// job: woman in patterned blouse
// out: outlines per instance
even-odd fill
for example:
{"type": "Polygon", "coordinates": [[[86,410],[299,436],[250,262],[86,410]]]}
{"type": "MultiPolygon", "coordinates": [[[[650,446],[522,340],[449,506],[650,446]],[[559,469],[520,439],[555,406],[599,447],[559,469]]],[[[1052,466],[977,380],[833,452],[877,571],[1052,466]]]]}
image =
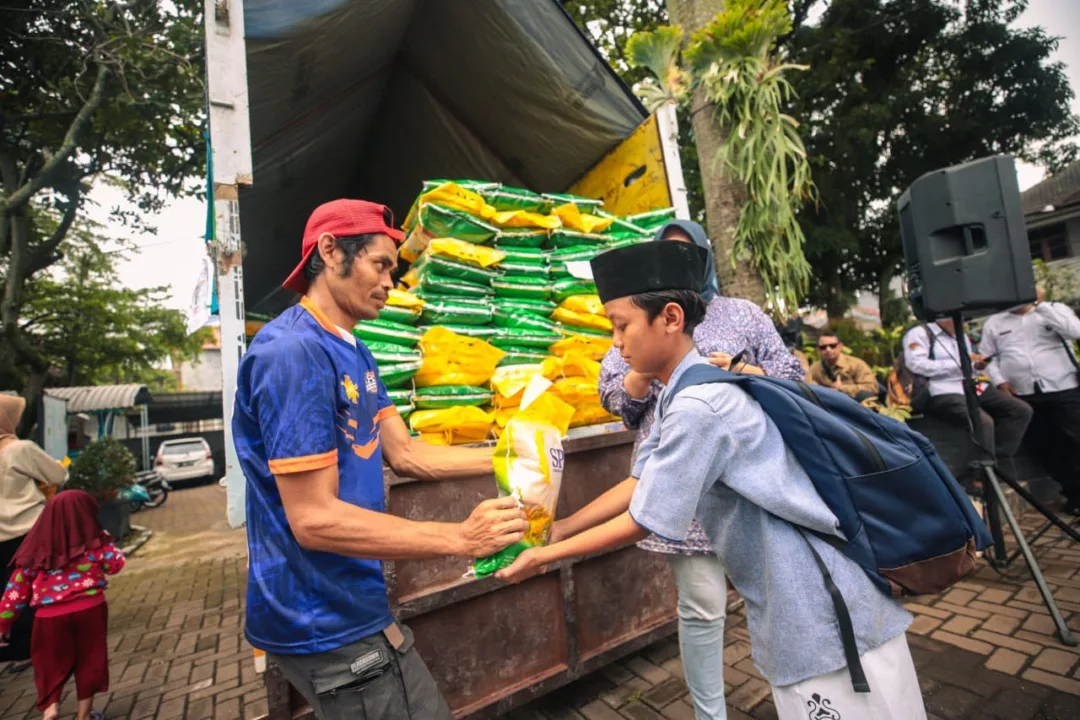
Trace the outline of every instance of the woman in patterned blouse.
{"type": "MultiPolygon", "coordinates": [[[[723,674],[723,640],[727,593],[723,567],[712,550],[705,534],[695,520],[685,543],[670,542],[654,535],[639,543],[643,549],[668,554],[678,590],[679,639],[686,675],[698,718],[722,720],[726,717],[723,674]]],[[[694,331],[694,340],[700,353],[716,366],[727,368],[735,355],[742,353],[738,371],[800,380],[805,377],[801,364],[787,349],[769,317],[755,304],[747,300],[724,297],[720,293],[710,244],[704,230],[697,222],[674,221],[659,229],[654,239],[693,242],[709,251],[708,271],[702,293],[708,305],[706,318],[694,331]]],[[[599,385],[603,405],[611,413],[622,417],[626,426],[640,431],[634,448],[649,434],[656,402],[661,386],[657,380],[633,372],[613,347],[603,361],[599,385]]]]}

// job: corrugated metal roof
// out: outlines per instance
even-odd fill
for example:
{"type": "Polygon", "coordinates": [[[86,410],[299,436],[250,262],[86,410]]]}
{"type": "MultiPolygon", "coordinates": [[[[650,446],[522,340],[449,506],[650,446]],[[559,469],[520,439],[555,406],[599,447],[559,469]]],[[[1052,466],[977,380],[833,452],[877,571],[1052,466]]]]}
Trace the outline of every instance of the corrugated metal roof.
{"type": "Polygon", "coordinates": [[[67,409],[69,413],[88,412],[116,409],[125,409],[150,403],[152,398],[147,386],[136,384],[126,385],[69,387],[46,389],[47,394],[68,400],[67,409]]]}
{"type": "Polygon", "coordinates": [[[1067,206],[1080,203],[1080,161],[1076,161],[1057,174],[1046,179],[1025,191],[1021,195],[1023,211],[1026,215],[1043,212],[1047,205],[1059,210],[1067,206]]]}

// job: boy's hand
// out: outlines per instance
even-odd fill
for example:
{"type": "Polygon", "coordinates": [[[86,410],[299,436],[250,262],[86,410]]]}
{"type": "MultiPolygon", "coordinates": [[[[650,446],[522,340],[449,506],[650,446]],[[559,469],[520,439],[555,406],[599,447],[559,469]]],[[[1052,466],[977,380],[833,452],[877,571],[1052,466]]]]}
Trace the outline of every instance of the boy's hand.
{"type": "Polygon", "coordinates": [[[510,566],[496,573],[496,578],[512,584],[516,584],[547,571],[547,562],[542,548],[530,548],[521,553],[510,566]]]}

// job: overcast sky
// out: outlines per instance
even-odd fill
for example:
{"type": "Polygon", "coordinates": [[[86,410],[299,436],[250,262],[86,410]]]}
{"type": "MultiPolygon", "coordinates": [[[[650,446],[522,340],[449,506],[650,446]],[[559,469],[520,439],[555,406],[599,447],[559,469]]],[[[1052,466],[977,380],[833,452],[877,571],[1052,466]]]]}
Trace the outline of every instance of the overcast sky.
{"type": "MultiPolygon", "coordinates": [[[[199,273],[201,258],[205,251],[203,237],[206,219],[206,205],[198,200],[176,200],[153,221],[158,229],[157,236],[139,236],[141,251],[120,266],[122,282],[132,287],[170,286],[172,290],[169,306],[179,309],[187,309],[199,273]]],[[[1072,87],[1080,93],[1080,0],[1032,0],[1021,20],[1023,26],[1041,25],[1063,38],[1055,59],[1066,64],[1072,87]]],[[[122,195],[112,188],[97,188],[91,196],[101,207],[90,212],[92,216],[108,225],[108,232],[115,236],[130,234],[123,227],[110,224],[105,216],[108,209],[122,202],[122,195]]],[[[1043,175],[1041,169],[1021,164],[1018,173],[1021,190],[1041,181],[1043,175]]],[[[1080,100],[1074,98],[1073,110],[1080,115],[1080,100]]],[[[301,239],[297,238],[297,255],[301,239]]]]}

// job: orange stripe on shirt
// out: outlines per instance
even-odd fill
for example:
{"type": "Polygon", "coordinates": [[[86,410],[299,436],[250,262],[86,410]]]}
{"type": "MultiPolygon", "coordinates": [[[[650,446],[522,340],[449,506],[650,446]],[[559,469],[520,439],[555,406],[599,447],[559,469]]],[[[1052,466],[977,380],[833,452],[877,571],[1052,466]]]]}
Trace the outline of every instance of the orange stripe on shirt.
{"type": "Polygon", "coordinates": [[[337,464],[339,452],[335,449],[321,454],[289,458],[270,460],[268,464],[272,474],[279,475],[310,471],[324,468],[337,464]]]}
{"type": "Polygon", "coordinates": [[[352,419],[348,419],[348,426],[354,429],[358,429],[358,424],[356,420],[352,419]]]}
{"type": "Polygon", "coordinates": [[[375,424],[379,423],[383,420],[399,413],[397,406],[391,405],[380,410],[376,415],[374,419],[375,424]]]}
{"type": "Polygon", "coordinates": [[[378,449],[380,441],[380,438],[377,434],[376,437],[364,445],[360,445],[354,444],[352,447],[355,454],[364,460],[371,458],[376,449],[378,449]]]}
{"type": "Polygon", "coordinates": [[[300,305],[311,314],[318,324],[324,329],[334,335],[340,337],[340,335],[336,327],[314,303],[307,297],[307,296],[301,297],[300,305]]]}

